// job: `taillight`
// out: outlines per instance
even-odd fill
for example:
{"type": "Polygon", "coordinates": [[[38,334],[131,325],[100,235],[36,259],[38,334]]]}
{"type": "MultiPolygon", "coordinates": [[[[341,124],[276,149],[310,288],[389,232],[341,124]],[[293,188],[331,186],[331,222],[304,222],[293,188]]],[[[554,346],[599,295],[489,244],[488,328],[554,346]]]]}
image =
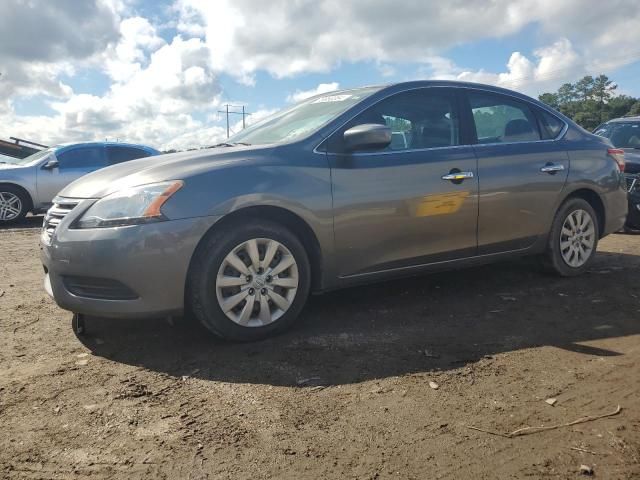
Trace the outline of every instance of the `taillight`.
{"type": "Polygon", "coordinates": [[[615,161],[621,173],[625,171],[625,165],[624,150],[622,149],[611,148],[607,150],[608,155],[612,157],[615,161]]]}

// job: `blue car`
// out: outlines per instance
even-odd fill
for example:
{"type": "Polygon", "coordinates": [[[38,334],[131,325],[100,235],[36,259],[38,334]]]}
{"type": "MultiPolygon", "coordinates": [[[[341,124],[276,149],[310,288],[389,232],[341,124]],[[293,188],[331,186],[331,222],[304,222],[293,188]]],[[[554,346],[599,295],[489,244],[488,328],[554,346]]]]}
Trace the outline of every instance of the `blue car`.
{"type": "Polygon", "coordinates": [[[73,181],[84,175],[105,167],[136,159],[159,155],[159,151],[147,146],[133,144],[106,142],[89,142],[85,143],[64,144],[45,149],[23,159],[7,157],[0,158],[0,225],[22,219],[28,212],[39,213],[48,209],[57,193],[73,181]]]}

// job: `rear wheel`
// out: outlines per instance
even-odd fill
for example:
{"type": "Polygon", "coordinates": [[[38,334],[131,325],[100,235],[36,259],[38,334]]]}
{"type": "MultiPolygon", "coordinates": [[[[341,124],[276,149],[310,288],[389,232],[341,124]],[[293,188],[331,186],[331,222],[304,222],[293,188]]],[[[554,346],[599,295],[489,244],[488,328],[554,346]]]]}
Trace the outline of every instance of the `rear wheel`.
{"type": "Polygon", "coordinates": [[[283,227],[272,222],[250,219],[243,222],[235,222],[208,237],[195,255],[189,281],[189,299],[191,309],[200,322],[214,334],[230,340],[247,341],[260,339],[287,328],[296,320],[307,298],[310,286],[310,268],[306,251],[295,235],[283,227]]]}
{"type": "Polygon", "coordinates": [[[561,276],[574,276],[584,273],[589,267],[595,255],[599,237],[599,228],[597,215],[591,206],[586,200],[579,198],[573,198],[566,201],[559,209],[554,220],[550,234],[547,250],[547,257],[550,267],[561,276]]]}
{"type": "Polygon", "coordinates": [[[15,222],[22,220],[27,214],[29,207],[29,202],[27,197],[21,189],[10,185],[0,186],[0,224],[15,222]]]}

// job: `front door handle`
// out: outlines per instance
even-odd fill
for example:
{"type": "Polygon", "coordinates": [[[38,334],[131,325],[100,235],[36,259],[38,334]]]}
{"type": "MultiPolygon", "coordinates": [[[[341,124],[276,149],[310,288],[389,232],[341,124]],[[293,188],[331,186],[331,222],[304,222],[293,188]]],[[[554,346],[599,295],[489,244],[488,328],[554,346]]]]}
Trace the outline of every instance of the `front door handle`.
{"type": "Polygon", "coordinates": [[[540,169],[540,171],[544,173],[555,174],[555,173],[560,171],[564,171],[564,165],[556,165],[550,162],[540,169]]]}
{"type": "Polygon", "coordinates": [[[464,181],[462,180],[473,178],[474,176],[473,172],[452,171],[448,174],[441,176],[442,180],[458,182],[464,181]]]}

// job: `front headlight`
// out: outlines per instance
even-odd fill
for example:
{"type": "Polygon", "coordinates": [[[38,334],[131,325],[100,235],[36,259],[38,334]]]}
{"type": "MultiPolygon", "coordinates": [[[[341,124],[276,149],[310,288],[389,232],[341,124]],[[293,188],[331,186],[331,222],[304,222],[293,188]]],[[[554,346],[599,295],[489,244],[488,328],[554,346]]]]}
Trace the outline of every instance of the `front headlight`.
{"type": "Polygon", "coordinates": [[[162,205],[177,191],[183,186],[183,181],[170,181],[138,186],[118,191],[104,197],[93,204],[77,221],[73,227],[77,228],[98,228],[141,224],[166,219],[161,212],[162,205]]]}

